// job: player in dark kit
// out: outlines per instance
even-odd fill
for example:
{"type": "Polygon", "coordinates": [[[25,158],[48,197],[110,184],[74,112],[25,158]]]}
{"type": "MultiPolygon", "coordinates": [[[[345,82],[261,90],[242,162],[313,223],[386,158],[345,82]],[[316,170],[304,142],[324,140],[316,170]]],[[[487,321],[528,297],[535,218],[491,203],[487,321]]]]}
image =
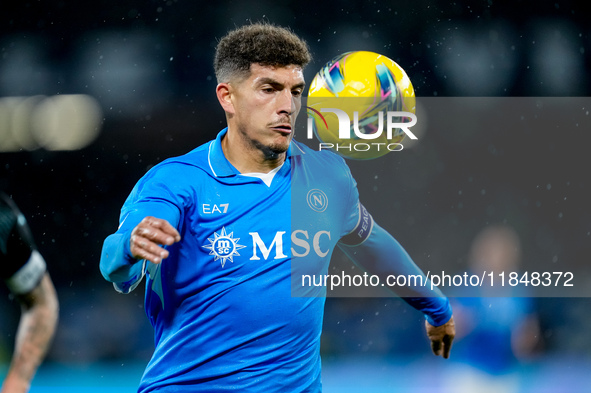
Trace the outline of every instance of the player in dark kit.
{"type": "MultiPolygon", "coordinates": [[[[305,86],[303,67],[311,60],[306,43],[287,29],[258,23],[232,31],[219,42],[216,53],[217,97],[226,114],[228,127],[219,132],[216,139],[180,157],[169,159],[151,169],[136,185],[122,208],[119,229],[105,240],[100,265],[102,273],[121,292],[129,292],[147,275],[145,309],[155,331],[155,351],[142,379],[139,392],[189,392],[234,391],[265,392],[321,392],[320,339],[325,300],[324,296],[307,296],[306,288],[294,289],[294,273],[326,274],[335,246],[376,274],[423,274],[400,245],[376,223],[360,203],[356,185],[344,160],[331,152],[311,150],[291,139],[305,86]]],[[[448,357],[455,331],[449,302],[438,290],[427,287],[408,289],[405,300],[425,314],[428,333],[435,354],[448,357]]]]}
{"type": "Polygon", "coordinates": [[[22,313],[16,337],[16,345],[9,370],[2,386],[1,393],[23,393],[28,392],[33,378],[47,351],[54,334],[58,318],[58,302],[54,286],[46,269],[45,261],[34,245],[33,239],[25,219],[13,201],[5,193],[0,193],[0,275],[21,305],[22,313]]]}

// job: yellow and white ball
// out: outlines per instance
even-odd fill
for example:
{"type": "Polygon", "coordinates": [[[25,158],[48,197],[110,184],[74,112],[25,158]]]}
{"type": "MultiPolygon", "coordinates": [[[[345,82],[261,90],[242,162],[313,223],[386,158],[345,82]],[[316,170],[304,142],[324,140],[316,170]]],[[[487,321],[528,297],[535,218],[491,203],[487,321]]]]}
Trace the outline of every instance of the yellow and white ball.
{"type": "Polygon", "coordinates": [[[347,158],[363,160],[377,158],[392,151],[401,150],[398,146],[406,134],[399,128],[387,132],[387,125],[408,121],[403,119],[388,119],[387,112],[408,112],[415,114],[416,99],[413,86],[405,71],[394,61],[381,54],[365,51],[355,51],[339,55],[322,67],[311,83],[308,96],[308,116],[312,119],[312,125],[316,136],[324,146],[333,146],[332,150],[347,158]],[[345,117],[349,119],[348,137],[342,138],[345,117]],[[327,108],[342,111],[341,116],[327,108]]]}

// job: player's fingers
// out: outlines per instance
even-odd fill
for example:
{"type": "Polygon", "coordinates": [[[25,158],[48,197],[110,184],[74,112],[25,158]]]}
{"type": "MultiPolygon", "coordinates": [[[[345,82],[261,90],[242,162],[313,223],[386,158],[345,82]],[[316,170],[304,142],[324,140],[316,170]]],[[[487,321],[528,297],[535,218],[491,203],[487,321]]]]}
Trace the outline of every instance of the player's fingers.
{"type": "Polygon", "coordinates": [[[164,233],[166,233],[170,235],[174,238],[174,242],[177,242],[181,240],[181,237],[179,233],[176,228],[175,228],[167,221],[163,220],[163,225],[162,229],[164,233]]]}
{"type": "Polygon", "coordinates": [[[180,241],[180,235],[178,232],[168,221],[149,216],[144,218],[143,222],[147,224],[152,227],[156,228],[160,230],[165,234],[170,236],[173,238],[173,242],[177,242],[180,241]]]}
{"type": "Polygon", "coordinates": [[[448,322],[443,325],[435,327],[430,324],[426,320],[425,322],[427,333],[430,340],[433,353],[437,356],[442,356],[447,359],[450,353],[453,340],[455,336],[455,324],[452,316],[448,322]]]}
{"type": "Polygon", "coordinates": [[[166,233],[160,229],[150,225],[142,222],[132,231],[132,235],[139,236],[147,239],[159,244],[164,245],[170,245],[175,242],[175,238],[169,234],[166,233]]]}
{"type": "Polygon", "coordinates": [[[445,335],[443,339],[443,357],[446,359],[448,359],[450,354],[451,349],[453,340],[453,337],[449,335],[445,335]]]}
{"type": "Polygon", "coordinates": [[[135,235],[132,235],[130,241],[130,251],[133,257],[139,259],[146,259],[152,262],[156,263],[160,263],[164,258],[168,257],[169,252],[155,243],[144,237],[135,235]]]}
{"type": "Polygon", "coordinates": [[[433,339],[431,341],[431,347],[433,352],[436,356],[440,356],[441,354],[441,348],[442,344],[441,340],[433,339]]]}
{"type": "Polygon", "coordinates": [[[162,262],[162,258],[156,255],[150,253],[145,250],[139,250],[135,257],[140,260],[146,260],[155,264],[158,264],[162,262]]]}

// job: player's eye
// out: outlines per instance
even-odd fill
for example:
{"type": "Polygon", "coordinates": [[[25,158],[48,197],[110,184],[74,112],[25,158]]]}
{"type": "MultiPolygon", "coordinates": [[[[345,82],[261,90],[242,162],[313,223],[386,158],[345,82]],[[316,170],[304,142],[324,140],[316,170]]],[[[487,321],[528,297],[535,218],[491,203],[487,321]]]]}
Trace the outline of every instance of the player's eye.
{"type": "Polygon", "coordinates": [[[298,89],[292,91],[292,95],[295,97],[300,97],[302,94],[302,90],[298,89]]]}

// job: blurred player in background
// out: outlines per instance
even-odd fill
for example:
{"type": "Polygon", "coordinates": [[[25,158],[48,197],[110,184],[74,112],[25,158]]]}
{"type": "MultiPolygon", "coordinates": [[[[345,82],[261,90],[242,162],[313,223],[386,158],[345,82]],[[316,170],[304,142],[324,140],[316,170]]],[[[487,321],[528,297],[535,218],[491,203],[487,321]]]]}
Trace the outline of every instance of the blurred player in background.
{"type": "MultiPolygon", "coordinates": [[[[214,140],[181,157],[169,159],[153,168],[138,182],[122,208],[119,230],[105,240],[100,265],[103,275],[125,294],[133,289],[147,272],[145,309],[155,330],[155,351],[140,384],[139,392],[199,392],[204,391],[321,392],[320,339],[325,298],[321,296],[293,296],[292,266],[327,275],[332,250],[338,245],[348,256],[374,274],[423,274],[397,241],[376,224],[359,201],[357,187],[344,160],[333,153],[314,151],[292,140],[304,88],[303,68],[311,59],[306,43],[287,29],[265,24],[252,24],[234,30],[220,40],[216,52],[217,98],[226,114],[228,126],[214,140]]],[[[434,354],[448,358],[455,331],[450,304],[440,291],[424,287],[407,290],[405,300],[423,313],[434,354]]]]}
{"type": "MultiPolygon", "coordinates": [[[[459,393],[467,392],[501,392],[508,393],[521,391],[519,373],[519,361],[532,357],[541,340],[541,331],[532,300],[524,292],[508,285],[504,286],[498,285],[494,287],[479,287],[479,296],[455,298],[453,302],[455,313],[460,326],[455,351],[464,364],[449,382],[449,386],[459,393]]],[[[491,225],[479,232],[472,244],[469,256],[470,269],[479,275],[482,271],[492,272],[496,275],[503,272],[507,276],[512,272],[520,272],[521,260],[521,243],[517,232],[509,225],[491,225]]]]}
{"type": "Polygon", "coordinates": [[[15,204],[6,194],[0,192],[0,278],[4,280],[11,292],[22,306],[22,312],[16,336],[15,348],[8,373],[3,383],[1,393],[23,393],[28,392],[33,378],[47,351],[54,335],[58,319],[58,301],[55,289],[46,268],[45,261],[36,248],[31,233],[24,217],[15,204]]]}

